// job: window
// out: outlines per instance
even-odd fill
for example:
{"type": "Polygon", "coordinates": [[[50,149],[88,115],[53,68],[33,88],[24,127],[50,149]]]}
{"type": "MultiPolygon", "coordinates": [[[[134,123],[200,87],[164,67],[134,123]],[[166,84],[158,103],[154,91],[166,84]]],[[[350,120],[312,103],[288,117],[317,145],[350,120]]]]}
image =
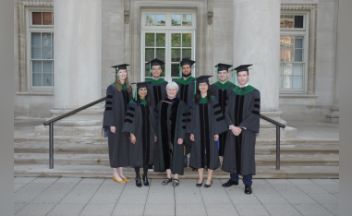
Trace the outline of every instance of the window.
{"type": "Polygon", "coordinates": [[[54,83],[54,46],[53,23],[53,13],[49,11],[29,11],[28,40],[28,65],[30,87],[34,88],[53,87],[54,83]]]}
{"type": "Polygon", "coordinates": [[[304,14],[282,14],[280,22],[281,31],[280,44],[280,65],[281,87],[281,93],[304,93],[306,90],[307,68],[307,62],[308,60],[307,55],[307,51],[308,47],[307,42],[308,35],[306,17],[308,17],[304,14]]]}
{"type": "Polygon", "coordinates": [[[155,58],[162,59],[165,63],[163,70],[162,76],[168,79],[179,77],[181,74],[181,70],[179,66],[179,63],[182,58],[195,58],[195,16],[193,12],[160,12],[148,11],[142,13],[142,34],[141,49],[142,56],[141,63],[143,72],[141,75],[142,80],[147,77],[151,77],[150,69],[146,63],[155,58]]]}

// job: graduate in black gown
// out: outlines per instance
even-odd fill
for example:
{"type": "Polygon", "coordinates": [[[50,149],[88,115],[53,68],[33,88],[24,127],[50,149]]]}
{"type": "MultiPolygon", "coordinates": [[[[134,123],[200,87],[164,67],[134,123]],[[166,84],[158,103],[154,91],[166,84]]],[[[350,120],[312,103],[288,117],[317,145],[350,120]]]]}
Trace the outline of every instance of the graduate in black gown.
{"type": "Polygon", "coordinates": [[[187,126],[190,122],[190,114],[187,110],[184,102],[177,97],[178,85],[174,82],[169,82],[166,87],[167,93],[167,97],[159,103],[156,109],[157,122],[156,126],[158,139],[155,147],[154,164],[154,171],[159,172],[166,172],[167,178],[161,182],[166,185],[172,182],[174,187],[175,186],[179,185],[179,175],[183,175],[184,171],[184,146],[183,144],[185,133],[187,126]]]}
{"type": "MultiPolygon", "coordinates": [[[[178,98],[179,98],[185,103],[188,108],[191,108],[194,101],[195,87],[195,79],[192,75],[192,66],[194,65],[195,61],[188,58],[183,58],[180,62],[180,66],[182,70],[182,75],[180,78],[173,80],[179,85],[178,98]]],[[[191,142],[189,139],[189,134],[186,134],[184,141],[185,150],[185,154],[187,155],[186,161],[185,162],[186,166],[189,166],[189,161],[191,149],[191,142]]]]}
{"type": "Polygon", "coordinates": [[[106,97],[105,108],[103,120],[103,127],[108,137],[109,157],[110,165],[113,169],[113,175],[112,179],[116,182],[121,183],[127,183],[128,180],[123,173],[123,167],[129,166],[129,159],[128,155],[130,142],[129,142],[127,134],[122,132],[122,127],[125,116],[126,109],[129,102],[131,98],[132,89],[128,82],[128,77],[127,68],[128,64],[114,65],[115,71],[115,82],[108,86],[106,90],[106,97]]]}
{"type": "Polygon", "coordinates": [[[136,186],[141,188],[142,184],[142,178],[144,186],[149,186],[148,171],[149,167],[153,164],[154,142],[156,138],[154,131],[154,122],[153,111],[149,106],[147,100],[148,91],[146,82],[138,82],[136,90],[137,94],[135,99],[130,101],[128,105],[123,127],[123,132],[129,133],[131,144],[129,148],[129,152],[130,166],[135,168],[136,176],[136,186]],[[141,178],[140,172],[140,168],[143,168],[143,177],[141,178]]]}
{"type": "Polygon", "coordinates": [[[256,174],[255,159],[255,149],[256,137],[259,131],[260,125],[260,92],[252,86],[248,84],[249,78],[249,74],[248,67],[252,65],[241,65],[235,69],[237,72],[237,78],[239,86],[234,88],[234,93],[231,97],[226,111],[230,132],[228,133],[227,142],[225,147],[224,158],[222,169],[227,172],[230,172],[230,178],[227,182],[223,184],[224,187],[228,187],[234,185],[238,185],[239,175],[242,175],[242,179],[245,186],[244,192],[247,194],[252,194],[252,176],[256,174]]]}
{"type": "Polygon", "coordinates": [[[210,96],[208,92],[209,86],[209,76],[201,76],[197,78],[197,91],[195,99],[195,102],[192,107],[192,115],[190,127],[187,128],[190,133],[190,139],[193,141],[191,151],[190,166],[198,170],[198,180],[196,185],[199,187],[203,185],[203,171],[206,167],[208,174],[206,182],[204,186],[206,187],[210,187],[212,183],[212,177],[213,171],[219,167],[220,165],[218,154],[218,150],[215,142],[219,139],[219,134],[227,130],[229,128],[226,124],[225,118],[221,110],[221,107],[217,100],[214,96],[210,96]]]}
{"type": "MultiPolygon", "coordinates": [[[[221,63],[220,63],[215,66],[217,69],[218,81],[211,85],[210,90],[211,94],[217,97],[218,100],[221,107],[221,110],[225,116],[225,112],[228,102],[228,100],[235,86],[229,79],[230,79],[229,68],[233,67],[232,66],[232,65],[221,63]]],[[[223,157],[226,142],[226,138],[228,131],[225,132],[220,134],[219,137],[219,156],[223,157]]]]}
{"type": "Polygon", "coordinates": [[[166,96],[166,87],[167,81],[163,80],[165,79],[161,77],[162,71],[163,73],[162,68],[164,64],[164,62],[163,61],[156,58],[147,63],[147,67],[151,67],[151,73],[152,77],[150,78],[146,78],[146,80],[149,84],[148,85],[148,93],[149,91],[148,102],[149,106],[155,108],[161,100],[165,98],[166,96]]]}

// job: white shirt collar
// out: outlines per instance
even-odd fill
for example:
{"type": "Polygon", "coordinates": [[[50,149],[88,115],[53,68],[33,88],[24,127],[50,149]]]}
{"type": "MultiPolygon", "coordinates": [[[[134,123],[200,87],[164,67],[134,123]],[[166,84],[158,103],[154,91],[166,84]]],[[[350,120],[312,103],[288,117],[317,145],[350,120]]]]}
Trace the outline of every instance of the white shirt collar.
{"type": "Polygon", "coordinates": [[[248,86],[249,85],[248,81],[244,86],[240,86],[240,88],[243,88],[248,86]]]}

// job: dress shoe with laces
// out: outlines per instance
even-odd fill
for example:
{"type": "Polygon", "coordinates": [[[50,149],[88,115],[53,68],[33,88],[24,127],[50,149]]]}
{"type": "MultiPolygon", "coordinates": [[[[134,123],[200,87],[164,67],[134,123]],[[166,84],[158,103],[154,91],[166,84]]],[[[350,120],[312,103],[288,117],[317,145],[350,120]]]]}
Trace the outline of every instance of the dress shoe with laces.
{"type": "Polygon", "coordinates": [[[238,181],[237,181],[230,179],[225,183],[221,185],[224,187],[229,187],[233,185],[238,185],[239,184],[238,181]]]}
{"type": "Polygon", "coordinates": [[[252,187],[248,185],[246,186],[245,187],[244,193],[247,194],[252,194],[252,187]]]}

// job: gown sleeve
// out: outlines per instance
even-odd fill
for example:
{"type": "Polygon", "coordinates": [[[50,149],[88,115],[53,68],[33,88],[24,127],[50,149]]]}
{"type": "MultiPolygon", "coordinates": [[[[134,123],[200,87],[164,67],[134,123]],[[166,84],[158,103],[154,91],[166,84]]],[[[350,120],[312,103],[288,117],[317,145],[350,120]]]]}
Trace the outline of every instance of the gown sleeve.
{"type": "Polygon", "coordinates": [[[227,131],[228,129],[226,122],[225,115],[224,115],[220,105],[215,99],[213,103],[210,104],[213,106],[213,110],[214,124],[214,134],[218,134],[227,131]]]}
{"type": "Polygon", "coordinates": [[[259,117],[260,111],[260,92],[256,90],[253,97],[252,98],[251,105],[250,110],[251,108],[251,113],[240,123],[240,127],[244,128],[247,130],[249,130],[255,133],[257,133],[259,132],[260,122],[260,115],[259,117]]]}
{"type": "Polygon", "coordinates": [[[123,127],[122,131],[125,132],[136,134],[136,108],[137,108],[135,103],[134,102],[130,102],[128,105],[128,107],[125,115],[123,127]]]}
{"type": "Polygon", "coordinates": [[[114,125],[113,121],[114,121],[113,103],[114,98],[113,97],[113,90],[111,86],[109,86],[106,91],[105,109],[104,113],[103,122],[103,127],[106,128],[114,125]]]}
{"type": "Polygon", "coordinates": [[[181,122],[180,126],[181,126],[178,136],[179,134],[178,138],[185,138],[185,134],[190,126],[191,122],[191,113],[188,107],[182,102],[180,103],[182,103],[180,113],[181,111],[181,122]]]}

